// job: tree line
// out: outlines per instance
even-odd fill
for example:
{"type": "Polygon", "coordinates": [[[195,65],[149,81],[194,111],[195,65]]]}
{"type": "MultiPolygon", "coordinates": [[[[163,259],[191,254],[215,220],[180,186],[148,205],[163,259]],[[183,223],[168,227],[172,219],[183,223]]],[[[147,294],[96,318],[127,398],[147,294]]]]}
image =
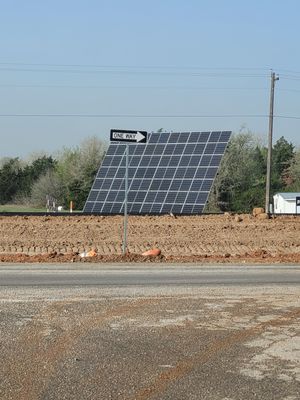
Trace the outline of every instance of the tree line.
{"type": "MultiPolygon", "coordinates": [[[[36,157],[27,162],[18,158],[7,158],[0,160],[0,204],[14,203],[36,207],[45,207],[47,195],[56,199],[58,204],[67,208],[71,199],[74,203],[76,209],[81,210],[84,205],[98,169],[104,157],[107,147],[105,143],[96,137],[90,137],[74,148],[64,148],[55,155],[44,155],[36,157]]],[[[210,212],[228,211],[239,212],[249,212],[255,207],[263,207],[265,200],[265,189],[267,157],[267,147],[261,144],[256,136],[250,132],[241,132],[232,136],[221,163],[218,174],[214,182],[205,211],[210,212]]],[[[294,145],[282,137],[273,144],[271,187],[271,195],[283,191],[300,191],[300,149],[295,149],[294,145]]]]}
{"type": "Polygon", "coordinates": [[[70,200],[72,200],[76,209],[81,210],[84,205],[98,169],[106,152],[106,143],[95,137],[90,137],[83,141],[79,146],[72,148],[64,148],[54,156],[44,155],[36,157],[31,161],[27,162],[18,158],[1,159],[0,178],[0,204],[6,204],[10,203],[19,204],[40,208],[46,207],[46,195],[56,199],[58,205],[68,208],[70,200]]]}
{"type": "MultiPolygon", "coordinates": [[[[265,203],[265,193],[267,165],[267,155],[268,151],[267,147],[261,144],[256,136],[249,132],[241,132],[232,136],[221,163],[218,174],[211,190],[206,210],[212,212],[224,211],[243,212],[251,212],[254,207],[264,207],[265,203]]],[[[278,192],[293,192],[300,191],[300,149],[295,149],[294,145],[282,137],[273,144],[272,153],[271,176],[271,196],[278,192]]]]}

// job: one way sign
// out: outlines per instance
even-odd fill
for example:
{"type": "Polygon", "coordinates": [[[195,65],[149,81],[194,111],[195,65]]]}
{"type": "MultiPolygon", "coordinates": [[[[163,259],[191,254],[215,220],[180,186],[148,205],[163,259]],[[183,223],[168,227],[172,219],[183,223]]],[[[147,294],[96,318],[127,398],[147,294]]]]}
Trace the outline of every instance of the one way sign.
{"type": "Polygon", "coordinates": [[[121,130],[111,130],[110,133],[110,140],[113,141],[133,142],[138,143],[146,143],[147,141],[147,132],[145,131],[141,131],[121,130]]]}

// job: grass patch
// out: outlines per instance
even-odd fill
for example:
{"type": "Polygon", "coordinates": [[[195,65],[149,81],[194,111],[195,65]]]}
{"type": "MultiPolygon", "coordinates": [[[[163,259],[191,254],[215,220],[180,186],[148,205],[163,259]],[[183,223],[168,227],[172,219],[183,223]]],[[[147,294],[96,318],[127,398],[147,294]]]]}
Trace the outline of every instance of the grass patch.
{"type": "Polygon", "coordinates": [[[44,208],[36,208],[28,206],[22,205],[7,204],[5,205],[0,205],[0,212],[44,212],[47,210],[44,208]]]}
{"type": "MultiPolygon", "coordinates": [[[[18,212],[41,213],[39,212],[45,213],[47,212],[46,208],[36,208],[24,205],[7,204],[5,205],[0,205],[0,213],[4,213],[2,212],[9,213],[9,212],[14,213],[18,212]]],[[[73,210],[74,213],[77,213],[83,211],[81,210],[73,210]]],[[[68,208],[62,211],[63,212],[69,212],[68,208]]],[[[55,212],[58,214],[61,212],[59,212],[55,212]]]]}

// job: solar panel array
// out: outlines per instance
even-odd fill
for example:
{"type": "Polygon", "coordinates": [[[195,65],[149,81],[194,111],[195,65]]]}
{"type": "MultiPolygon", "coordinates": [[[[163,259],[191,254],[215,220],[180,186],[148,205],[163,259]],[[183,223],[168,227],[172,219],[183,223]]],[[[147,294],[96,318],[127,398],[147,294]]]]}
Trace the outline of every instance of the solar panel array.
{"type": "MultiPolygon", "coordinates": [[[[148,133],[148,142],[144,144],[129,143],[128,196],[128,214],[162,214],[166,213],[181,214],[200,214],[203,210],[223,155],[231,135],[230,131],[215,131],[211,132],[192,132],[148,133]]],[[[119,142],[111,142],[105,157],[95,179],[84,208],[84,212],[111,214],[124,213],[126,150],[126,144],[119,142]]]]}

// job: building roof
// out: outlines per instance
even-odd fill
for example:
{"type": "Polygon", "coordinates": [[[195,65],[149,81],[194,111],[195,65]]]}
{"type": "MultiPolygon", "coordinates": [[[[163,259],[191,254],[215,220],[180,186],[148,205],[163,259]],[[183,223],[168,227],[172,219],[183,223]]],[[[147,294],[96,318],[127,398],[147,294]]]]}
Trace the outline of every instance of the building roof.
{"type": "Polygon", "coordinates": [[[286,200],[295,200],[296,197],[300,197],[300,192],[284,192],[280,193],[276,193],[274,197],[277,196],[279,196],[286,200]]]}

